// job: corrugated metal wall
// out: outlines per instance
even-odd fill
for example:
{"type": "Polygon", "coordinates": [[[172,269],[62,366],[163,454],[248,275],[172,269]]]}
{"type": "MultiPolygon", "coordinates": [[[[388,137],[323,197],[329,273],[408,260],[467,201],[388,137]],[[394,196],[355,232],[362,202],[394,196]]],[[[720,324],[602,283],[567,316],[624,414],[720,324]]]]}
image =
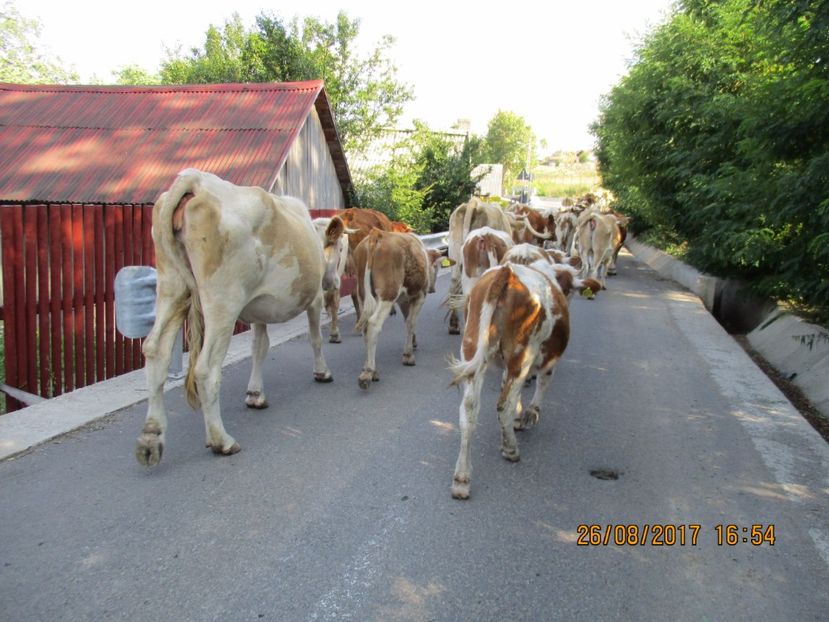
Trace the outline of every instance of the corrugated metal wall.
{"type": "Polygon", "coordinates": [[[317,112],[312,108],[298,137],[290,150],[285,164],[279,174],[273,191],[278,194],[290,195],[302,199],[311,210],[338,210],[346,207],[342,190],[317,112]]]}

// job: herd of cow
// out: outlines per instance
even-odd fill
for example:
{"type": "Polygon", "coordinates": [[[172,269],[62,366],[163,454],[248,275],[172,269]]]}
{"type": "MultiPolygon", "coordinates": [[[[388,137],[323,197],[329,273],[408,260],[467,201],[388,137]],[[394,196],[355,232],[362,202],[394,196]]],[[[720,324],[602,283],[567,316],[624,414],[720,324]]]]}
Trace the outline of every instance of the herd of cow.
{"type": "Polygon", "coordinates": [[[484,374],[493,363],[504,368],[497,408],[502,432],[501,454],[510,462],[520,459],[514,432],[538,421],[542,399],[569,338],[569,296],[577,290],[590,298],[604,287],[606,274],[613,274],[628,222],[626,217],[609,209],[606,201],[592,194],[549,214],[519,204],[506,208],[474,198],[457,208],[450,217],[447,255],[427,248],[404,223],[395,223],[375,210],[349,208],[330,218],[311,220],[305,205],[297,199],[271,194],[258,187],[239,187],[208,173],[187,168],[157,200],[153,210],[153,234],[158,275],[155,325],[143,344],[149,393],[147,416],[135,450],[139,463],[152,467],[162,458],[167,420],[162,392],[176,335],[187,319],[190,355],[184,391],[190,404],[204,413],[207,446],[220,455],[237,453],[241,447],[222,425],[219,397],[222,365],[237,319],[252,326],[252,366],[245,402],[251,408],[267,407],[261,366],[269,347],[266,324],[287,321],[305,310],[314,358],[314,380],[327,383],[333,380],[322,353],[321,312],[324,305],[331,320],[329,341],[339,342],[338,310],[342,274],[351,273],[357,280],[352,296],[357,316],[356,330],[363,334],[367,354],[357,382],[363,390],[379,379],[375,356],[378,337],[388,316],[398,307],[407,325],[402,364],[415,365],[417,319],[442,263],[453,266],[447,303],[450,310],[449,333],[461,333],[460,310],[464,317],[460,357],[451,362],[452,383],[463,387],[459,418],[461,445],[453,479],[452,496],[461,499],[469,498],[471,436],[476,423],[484,374]],[[538,378],[530,406],[523,410],[519,391],[533,377],[538,378]]]}

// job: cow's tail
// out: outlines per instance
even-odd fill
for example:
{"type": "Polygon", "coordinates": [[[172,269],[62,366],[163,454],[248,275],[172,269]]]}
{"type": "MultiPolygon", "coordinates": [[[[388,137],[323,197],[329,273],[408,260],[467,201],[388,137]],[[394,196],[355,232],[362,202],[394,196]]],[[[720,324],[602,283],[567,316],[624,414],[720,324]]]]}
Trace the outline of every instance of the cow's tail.
{"type": "Polygon", "coordinates": [[[195,377],[195,370],[204,337],[204,320],[201,305],[195,285],[189,261],[183,246],[177,239],[177,235],[183,228],[186,203],[199,191],[201,177],[198,171],[188,169],[179,173],[173,184],[157,201],[153,211],[153,235],[155,244],[163,249],[164,256],[174,263],[177,271],[187,281],[190,291],[188,317],[189,363],[185,382],[185,392],[188,402],[194,409],[199,408],[200,404],[195,377]]]}
{"type": "Polygon", "coordinates": [[[156,244],[160,242],[165,250],[170,251],[177,257],[179,253],[175,252],[177,248],[176,237],[183,227],[185,207],[187,203],[199,190],[201,178],[200,172],[193,169],[187,169],[180,172],[172,185],[158,200],[153,211],[153,231],[156,244]]]}
{"type": "Polygon", "coordinates": [[[483,302],[480,309],[468,309],[469,313],[480,312],[480,318],[477,324],[478,334],[474,336],[465,334],[475,324],[467,320],[463,337],[462,353],[468,336],[476,339],[475,354],[468,360],[460,360],[450,357],[450,370],[453,376],[450,386],[454,386],[466,380],[472,379],[475,375],[485,368],[491,335],[490,326],[495,311],[511,277],[512,271],[509,266],[501,266],[482,297],[483,302]]]}
{"type": "Polygon", "coordinates": [[[480,203],[478,199],[473,197],[467,204],[466,210],[464,214],[462,233],[460,242],[462,248],[466,235],[470,233],[471,224],[480,203]]]}
{"type": "Polygon", "coordinates": [[[195,374],[196,367],[202,347],[204,338],[204,319],[200,301],[197,293],[190,296],[190,306],[188,314],[188,329],[189,363],[184,385],[185,393],[188,402],[193,409],[197,409],[201,406],[195,374]]]}
{"type": "Polygon", "coordinates": [[[366,263],[363,278],[363,289],[364,293],[362,303],[362,308],[360,317],[355,326],[355,331],[362,332],[365,328],[371,316],[374,312],[377,306],[377,302],[372,292],[371,273],[373,265],[376,243],[376,239],[370,235],[367,242],[366,255],[366,263]]]}

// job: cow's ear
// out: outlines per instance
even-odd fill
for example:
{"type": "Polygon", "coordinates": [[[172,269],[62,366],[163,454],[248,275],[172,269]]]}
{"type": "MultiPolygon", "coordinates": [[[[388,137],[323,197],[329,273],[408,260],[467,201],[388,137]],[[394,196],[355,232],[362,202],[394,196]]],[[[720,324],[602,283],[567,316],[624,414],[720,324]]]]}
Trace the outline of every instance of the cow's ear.
{"type": "Polygon", "coordinates": [[[326,240],[330,243],[336,242],[336,241],[343,233],[345,229],[344,221],[337,216],[333,216],[326,230],[326,240]]]}
{"type": "Polygon", "coordinates": [[[568,270],[556,270],[556,279],[562,291],[565,295],[569,295],[570,292],[573,288],[574,282],[574,275],[568,270]]]}
{"type": "Polygon", "coordinates": [[[434,265],[440,263],[444,258],[443,254],[439,251],[434,249],[427,249],[427,253],[429,257],[430,264],[434,265]]]}

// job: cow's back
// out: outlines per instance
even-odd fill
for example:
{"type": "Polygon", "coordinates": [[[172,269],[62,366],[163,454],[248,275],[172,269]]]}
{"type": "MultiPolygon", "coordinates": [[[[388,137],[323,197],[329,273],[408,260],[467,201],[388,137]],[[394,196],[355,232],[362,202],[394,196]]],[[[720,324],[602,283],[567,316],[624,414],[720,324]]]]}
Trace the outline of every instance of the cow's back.
{"type": "Polygon", "coordinates": [[[462,245],[470,231],[486,226],[499,230],[511,235],[511,226],[508,218],[501,207],[497,204],[485,203],[474,197],[468,202],[457,207],[452,213],[449,220],[448,257],[456,262],[462,260],[461,253],[462,245]]]}
{"type": "MultiPolygon", "coordinates": [[[[322,245],[316,233],[305,205],[298,199],[273,195],[257,187],[238,186],[207,173],[189,172],[192,195],[178,202],[173,211],[178,213],[179,230],[173,234],[180,246],[178,268],[188,279],[187,271],[191,274],[190,285],[205,302],[236,296],[231,302],[244,308],[251,302],[255,308],[247,309],[246,321],[258,321],[263,307],[270,307],[261,321],[283,321],[308,305],[317,294],[322,280],[323,268],[322,245]],[[267,294],[268,300],[256,300],[267,294]]],[[[176,200],[175,195],[169,195],[158,202],[176,200]]]]}
{"type": "Polygon", "coordinates": [[[421,241],[414,234],[374,230],[355,248],[355,261],[357,265],[358,277],[361,282],[367,266],[371,266],[371,277],[375,292],[378,297],[385,300],[396,300],[403,288],[411,295],[421,291],[425,294],[428,287],[428,277],[427,254],[421,241]]]}
{"type": "Polygon", "coordinates": [[[349,208],[342,211],[338,214],[348,228],[357,232],[349,234],[349,244],[352,251],[367,237],[371,230],[376,229],[384,231],[393,231],[393,226],[391,220],[383,213],[373,209],[367,208],[349,208]]]}

